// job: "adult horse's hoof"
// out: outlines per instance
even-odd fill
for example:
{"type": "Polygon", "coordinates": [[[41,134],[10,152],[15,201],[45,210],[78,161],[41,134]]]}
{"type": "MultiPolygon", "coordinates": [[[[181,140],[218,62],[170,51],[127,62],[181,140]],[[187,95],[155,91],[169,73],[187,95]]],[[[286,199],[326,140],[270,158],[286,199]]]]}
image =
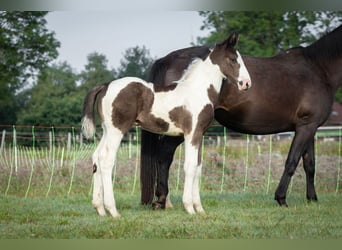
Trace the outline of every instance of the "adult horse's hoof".
{"type": "Polygon", "coordinates": [[[318,199],[316,195],[315,195],[312,197],[307,196],[307,201],[310,202],[318,202],[318,199]]]}
{"type": "Polygon", "coordinates": [[[286,204],[286,199],[284,198],[275,198],[275,199],[281,207],[288,207],[287,202],[286,204]]]}
{"type": "Polygon", "coordinates": [[[158,210],[165,209],[165,202],[164,204],[157,202],[153,202],[152,205],[152,209],[154,210],[158,210]]]}
{"type": "Polygon", "coordinates": [[[307,203],[310,204],[317,204],[318,202],[318,201],[317,197],[311,198],[307,197],[307,203]]]}

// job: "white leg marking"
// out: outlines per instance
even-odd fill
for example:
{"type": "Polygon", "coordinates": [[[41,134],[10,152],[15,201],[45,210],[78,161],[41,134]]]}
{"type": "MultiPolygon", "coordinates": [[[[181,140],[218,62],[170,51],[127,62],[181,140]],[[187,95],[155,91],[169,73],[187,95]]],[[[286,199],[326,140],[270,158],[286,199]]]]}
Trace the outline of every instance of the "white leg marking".
{"type": "Polygon", "coordinates": [[[93,154],[92,158],[93,162],[97,167],[97,169],[93,177],[93,198],[92,203],[94,207],[101,216],[105,216],[106,214],[103,203],[103,188],[101,176],[101,170],[99,166],[98,153],[98,152],[102,146],[104,139],[103,137],[102,137],[98,146],[93,154]]]}
{"type": "Polygon", "coordinates": [[[202,214],[206,213],[205,212],[202,206],[200,196],[200,180],[202,169],[202,165],[201,164],[197,166],[196,165],[196,170],[194,179],[193,190],[193,200],[194,206],[197,212],[202,214]]]}
{"type": "Polygon", "coordinates": [[[170,194],[169,192],[166,198],[166,202],[165,207],[168,208],[173,208],[173,206],[170,198],[170,194]]]}
{"type": "MultiPolygon", "coordinates": [[[[95,182],[102,182],[103,188],[103,196],[104,208],[110,213],[112,217],[119,217],[120,215],[117,210],[116,207],[113,189],[112,180],[112,172],[115,161],[117,151],[120,145],[121,140],[123,135],[120,131],[114,128],[110,128],[110,131],[104,130],[103,138],[101,139],[102,143],[100,143],[98,150],[98,170],[100,174],[101,179],[94,176],[94,182],[93,205],[97,200],[97,195],[99,188],[95,184],[95,182]]],[[[100,215],[103,215],[103,205],[96,208],[100,215]]]]}
{"type": "Polygon", "coordinates": [[[195,179],[197,161],[198,149],[191,144],[191,138],[185,138],[185,160],[184,167],[185,175],[185,179],[183,195],[183,204],[185,208],[186,211],[190,214],[195,214],[195,212],[193,204],[193,191],[194,177],[195,179]]]}

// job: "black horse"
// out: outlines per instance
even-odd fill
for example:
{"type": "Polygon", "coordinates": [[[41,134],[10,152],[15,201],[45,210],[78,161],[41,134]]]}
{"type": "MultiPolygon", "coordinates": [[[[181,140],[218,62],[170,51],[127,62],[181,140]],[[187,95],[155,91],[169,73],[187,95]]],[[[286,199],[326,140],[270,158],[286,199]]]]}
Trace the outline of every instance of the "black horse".
{"type": "MultiPolygon", "coordinates": [[[[287,131],[295,131],[295,135],[291,145],[280,182],[275,193],[275,200],[282,206],[287,206],[286,195],[291,178],[295,171],[301,157],[306,174],[307,192],[306,196],[309,201],[317,201],[314,179],[315,171],[314,136],[317,128],[325,122],[330,115],[335,94],[338,88],[342,83],[342,25],[307,47],[298,47],[290,49],[268,58],[262,58],[243,55],[243,59],[250,74],[254,87],[245,92],[239,92],[235,84],[224,84],[221,90],[219,104],[215,112],[215,117],[217,121],[228,128],[242,133],[255,134],[269,134],[287,131]]],[[[143,131],[142,136],[141,164],[142,204],[150,204],[153,199],[155,186],[158,200],[153,203],[153,208],[164,208],[168,190],[168,173],[175,149],[182,141],[182,137],[171,137],[156,135],[143,131]]],[[[209,47],[193,47],[173,52],[155,62],[151,70],[150,81],[163,85],[168,85],[181,76],[183,71],[194,57],[205,57],[209,52],[209,47]]]]}

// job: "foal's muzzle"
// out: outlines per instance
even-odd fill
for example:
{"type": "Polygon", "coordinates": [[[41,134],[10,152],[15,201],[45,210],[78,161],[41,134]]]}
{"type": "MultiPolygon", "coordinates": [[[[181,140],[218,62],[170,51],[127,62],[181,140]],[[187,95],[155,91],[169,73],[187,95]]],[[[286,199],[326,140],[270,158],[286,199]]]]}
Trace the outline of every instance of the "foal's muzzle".
{"type": "Polygon", "coordinates": [[[252,84],[251,83],[249,80],[241,80],[239,81],[238,82],[238,86],[239,90],[246,90],[250,88],[252,84]]]}

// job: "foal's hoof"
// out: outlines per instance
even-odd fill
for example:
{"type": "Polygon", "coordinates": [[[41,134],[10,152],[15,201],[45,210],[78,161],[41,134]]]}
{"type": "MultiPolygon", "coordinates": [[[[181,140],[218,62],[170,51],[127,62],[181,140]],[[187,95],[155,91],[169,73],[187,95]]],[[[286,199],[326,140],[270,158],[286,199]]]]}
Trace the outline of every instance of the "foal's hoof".
{"type": "Polygon", "coordinates": [[[155,210],[160,210],[165,209],[165,204],[157,202],[153,202],[155,203],[152,203],[152,209],[155,210]]]}

